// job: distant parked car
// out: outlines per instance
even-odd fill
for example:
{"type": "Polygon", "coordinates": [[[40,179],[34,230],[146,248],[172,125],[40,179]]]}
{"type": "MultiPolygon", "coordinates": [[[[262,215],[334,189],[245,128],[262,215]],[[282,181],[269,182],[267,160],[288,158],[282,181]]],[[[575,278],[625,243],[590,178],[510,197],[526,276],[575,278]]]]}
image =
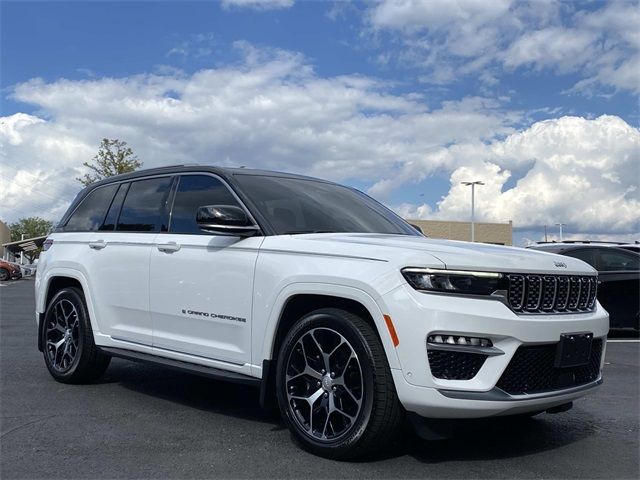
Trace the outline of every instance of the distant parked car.
{"type": "Polygon", "coordinates": [[[605,244],[581,243],[547,243],[535,245],[530,248],[573,257],[584,261],[598,270],[599,276],[599,282],[597,298],[610,315],[610,328],[633,328],[640,329],[640,255],[622,247],[605,244]]]}
{"type": "Polygon", "coordinates": [[[5,260],[0,260],[0,281],[6,281],[12,279],[18,279],[22,277],[21,269],[19,265],[4,261],[5,260]]]}
{"type": "Polygon", "coordinates": [[[33,263],[33,264],[22,265],[20,266],[23,276],[31,276],[35,274],[37,270],[37,264],[33,263]]]}

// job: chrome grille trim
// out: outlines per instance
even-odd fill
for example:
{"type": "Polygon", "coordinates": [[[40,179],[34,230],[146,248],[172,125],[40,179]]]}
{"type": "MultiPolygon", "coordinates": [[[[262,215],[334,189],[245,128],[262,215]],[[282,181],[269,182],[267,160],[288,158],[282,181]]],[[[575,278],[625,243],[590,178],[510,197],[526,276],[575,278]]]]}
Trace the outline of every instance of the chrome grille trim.
{"type": "Polygon", "coordinates": [[[528,275],[526,278],[526,311],[536,311],[540,310],[543,288],[543,283],[541,277],[537,275],[528,275]]]}
{"type": "Polygon", "coordinates": [[[578,310],[580,296],[582,285],[581,278],[573,275],[570,279],[569,300],[568,308],[571,310],[578,310]]]}
{"type": "Polygon", "coordinates": [[[570,283],[568,277],[557,277],[558,287],[558,295],[554,309],[562,311],[566,310],[568,304],[569,298],[569,287],[570,283]]]}
{"type": "Polygon", "coordinates": [[[508,301],[512,308],[518,310],[524,307],[525,293],[524,276],[520,275],[509,275],[508,278],[509,282],[508,301]]]}
{"type": "Polygon", "coordinates": [[[597,277],[580,275],[539,275],[507,274],[508,288],[507,297],[510,308],[517,313],[533,314],[538,313],[579,313],[594,311],[597,294],[597,277]]]}
{"type": "Polygon", "coordinates": [[[541,309],[545,311],[552,311],[556,303],[557,295],[557,278],[553,276],[544,276],[543,279],[544,286],[543,287],[544,295],[542,301],[541,309]]]}

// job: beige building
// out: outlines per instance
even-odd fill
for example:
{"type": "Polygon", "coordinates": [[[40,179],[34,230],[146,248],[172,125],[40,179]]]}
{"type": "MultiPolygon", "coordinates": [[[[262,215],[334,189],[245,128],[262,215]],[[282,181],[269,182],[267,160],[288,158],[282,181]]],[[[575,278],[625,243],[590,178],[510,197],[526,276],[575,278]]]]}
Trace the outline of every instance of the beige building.
{"type": "Polygon", "coordinates": [[[5,250],[3,244],[11,242],[11,236],[10,231],[8,227],[4,222],[0,221],[0,259],[4,258],[5,250]]]}
{"type": "MultiPolygon", "coordinates": [[[[455,240],[467,241],[471,240],[471,222],[451,221],[419,220],[406,219],[409,223],[419,226],[427,237],[455,240]]],[[[513,231],[512,220],[507,223],[475,223],[475,241],[478,242],[513,246],[513,231]]]]}

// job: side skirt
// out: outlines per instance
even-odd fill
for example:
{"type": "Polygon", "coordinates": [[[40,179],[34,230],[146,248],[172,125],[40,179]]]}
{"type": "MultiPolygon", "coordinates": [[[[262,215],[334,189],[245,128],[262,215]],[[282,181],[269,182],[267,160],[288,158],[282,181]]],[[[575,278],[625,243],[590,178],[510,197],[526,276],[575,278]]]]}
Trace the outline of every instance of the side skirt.
{"type": "Polygon", "coordinates": [[[108,356],[121,358],[134,361],[154,364],[168,368],[198,375],[218,380],[233,382],[257,387],[261,386],[262,380],[260,379],[237,373],[215,368],[162,357],[145,353],[138,352],[112,347],[100,347],[101,352],[108,356]]]}

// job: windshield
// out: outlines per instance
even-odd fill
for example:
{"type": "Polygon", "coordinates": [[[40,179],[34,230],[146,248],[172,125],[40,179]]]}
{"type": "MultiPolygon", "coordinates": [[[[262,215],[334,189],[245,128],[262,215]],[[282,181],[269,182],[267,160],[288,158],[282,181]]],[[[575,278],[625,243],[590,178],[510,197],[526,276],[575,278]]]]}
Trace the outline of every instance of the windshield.
{"type": "Polygon", "coordinates": [[[326,182],[292,178],[252,175],[237,175],[236,179],[242,188],[278,234],[341,232],[352,232],[415,235],[419,235],[416,230],[387,208],[357,190],[326,182]]]}

